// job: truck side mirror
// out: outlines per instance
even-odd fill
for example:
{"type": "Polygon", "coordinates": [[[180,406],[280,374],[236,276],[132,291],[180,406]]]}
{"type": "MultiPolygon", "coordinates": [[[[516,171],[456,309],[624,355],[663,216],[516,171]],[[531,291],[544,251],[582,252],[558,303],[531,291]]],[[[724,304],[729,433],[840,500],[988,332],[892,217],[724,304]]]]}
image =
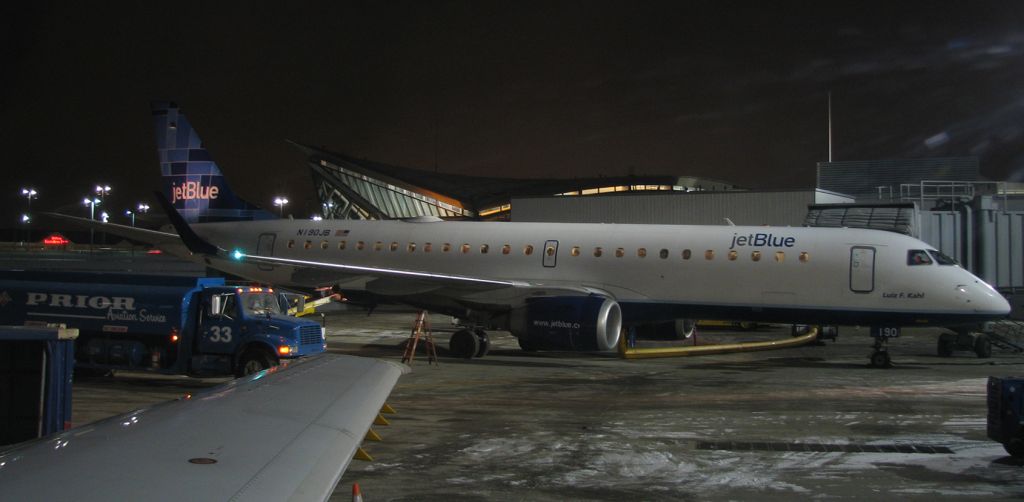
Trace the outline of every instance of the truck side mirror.
{"type": "Polygon", "coordinates": [[[222,314],[223,304],[223,295],[213,295],[210,299],[211,302],[210,307],[210,312],[212,316],[219,316],[222,314]]]}

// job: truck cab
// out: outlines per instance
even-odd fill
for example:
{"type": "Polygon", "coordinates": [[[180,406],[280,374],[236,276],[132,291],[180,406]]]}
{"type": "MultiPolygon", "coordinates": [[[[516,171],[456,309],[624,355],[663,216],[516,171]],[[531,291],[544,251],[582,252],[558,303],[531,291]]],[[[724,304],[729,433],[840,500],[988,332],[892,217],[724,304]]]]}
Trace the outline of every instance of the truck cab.
{"type": "Polygon", "coordinates": [[[228,362],[225,358],[230,357],[231,368],[239,376],[256,372],[277,364],[281,360],[286,360],[322,352],[325,348],[322,326],[318,324],[288,316],[282,294],[276,293],[274,289],[255,286],[209,288],[204,290],[202,300],[203,305],[195,339],[196,346],[193,367],[199,371],[208,366],[221,366],[228,362]]]}

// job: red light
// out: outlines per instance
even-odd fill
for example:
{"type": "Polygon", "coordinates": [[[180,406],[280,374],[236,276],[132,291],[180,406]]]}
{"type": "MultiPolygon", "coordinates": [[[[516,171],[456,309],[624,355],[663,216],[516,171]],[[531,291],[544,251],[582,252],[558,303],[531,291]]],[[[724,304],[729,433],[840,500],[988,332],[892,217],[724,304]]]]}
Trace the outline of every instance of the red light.
{"type": "Polygon", "coordinates": [[[50,235],[43,239],[44,245],[53,246],[64,246],[69,245],[70,241],[61,235],[56,233],[50,235]]]}
{"type": "Polygon", "coordinates": [[[170,338],[172,343],[175,343],[179,341],[179,336],[178,331],[176,327],[174,327],[173,329],[172,327],[170,334],[170,338]]]}
{"type": "Polygon", "coordinates": [[[147,254],[152,255],[157,255],[162,254],[162,251],[158,249],[151,249],[147,251],[147,254]]]}

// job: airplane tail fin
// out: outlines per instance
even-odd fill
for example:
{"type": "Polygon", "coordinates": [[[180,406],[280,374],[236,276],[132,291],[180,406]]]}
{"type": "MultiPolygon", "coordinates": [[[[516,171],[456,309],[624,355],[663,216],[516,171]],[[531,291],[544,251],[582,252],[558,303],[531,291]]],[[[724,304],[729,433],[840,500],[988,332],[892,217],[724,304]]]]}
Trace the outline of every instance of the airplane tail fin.
{"type": "Polygon", "coordinates": [[[236,196],[228,185],[224,176],[203,145],[197,133],[175,102],[153,101],[152,108],[160,167],[164,182],[164,195],[185,221],[189,223],[272,219],[278,217],[236,196]]]}

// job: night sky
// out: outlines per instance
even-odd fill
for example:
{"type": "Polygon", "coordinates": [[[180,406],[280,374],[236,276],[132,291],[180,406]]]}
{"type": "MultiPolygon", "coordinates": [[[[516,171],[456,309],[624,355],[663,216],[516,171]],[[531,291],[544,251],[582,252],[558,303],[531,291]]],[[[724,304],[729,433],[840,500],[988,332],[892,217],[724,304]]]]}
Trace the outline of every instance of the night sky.
{"type": "Polygon", "coordinates": [[[827,159],[826,94],[833,92],[834,160],[977,155],[988,178],[1024,180],[1024,7],[1021,2],[540,2],[415,2],[136,2],[17,2],[0,7],[3,65],[0,89],[3,215],[9,227],[25,205],[18,197],[21,186],[35,186],[42,194],[32,207],[88,215],[81,201],[98,181],[114,186],[107,206],[124,222],[123,211],[160,187],[149,108],[150,99],[167,99],[179,102],[238,193],[267,207],[275,195],[288,195],[295,217],[309,217],[316,201],[303,157],[285,138],[381,162],[453,173],[531,177],[672,174],[710,177],[757,189],[814,187],[816,162],[827,159]]]}

